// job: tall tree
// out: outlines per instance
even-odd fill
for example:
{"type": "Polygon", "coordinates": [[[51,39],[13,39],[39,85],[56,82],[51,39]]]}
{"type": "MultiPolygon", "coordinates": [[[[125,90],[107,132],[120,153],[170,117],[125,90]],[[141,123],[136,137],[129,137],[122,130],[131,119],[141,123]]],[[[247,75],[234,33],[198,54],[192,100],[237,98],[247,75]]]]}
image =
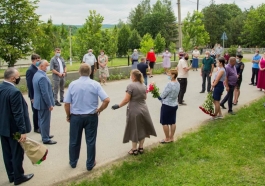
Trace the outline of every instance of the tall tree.
{"type": "Polygon", "coordinates": [[[32,50],[31,42],[36,30],[35,29],[39,22],[39,16],[35,12],[37,6],[38,0],[29,1],[27,0],[0,0],[0,57],[8,63],[8,66],[14,66],[14,65],[18,59],[21,59],[29,55],[32,50]]]}
{"type": "Polygon", "coordinates": [[[148,54],[147,53],[150,49],[154,47],[154,40],[153,40],[151,35],[148,33],[144,35],[140,44],[140,52],[144,54],[148,54]]]}
{"type": "Polygon", "coordinates": [[[131,33],[130,29],[127,25],[123,25],[121,29],[119,30],[118,35],[118,55],[120,56],[127,55],[128,49],[129,49],[128,40],[130,37],[131,33]]]}
{"type": "Polygon", "coordinates": [[[86,51],[91,48],[92,49],[93,49],[95,55],[98,55],[100,50],[101,44],[100,45],[101,33],[102,23],[104,19],[100,14],[97,14],[95,10],[91,11],[90,9],[88,18],[87,18],[85,23],[78,31],[76,35],[76,37],[73,44],[74,49],[80,60],[82,60],[84,54],[88,52],[86,51]]]}
{"type": "Polygon", "coordinates": [[[135,28],[131,33],[131,35],[128,42],[129,48],[130,49],[139,49],[140,47],[141,38],[139,34],[135,28]]]}
{"type": "Polygon", "coordinates": [[[204,27],[204,25],[202,21],[203,17],[203,14],[195,10],[191,16],[189,12],[186,18],[184,19],[183,24],[183,29],[182,27],[183,35],[183,47],[185,50],[186,51],[190,50],[193,46],[202,46],[206,45],[209,41],[209,35],[206,31],[204,27]]]}
{"type": "Polygon", "coordinates": [[[165,38],[162,37],[160,33],[159,32],[155,38],[154,43],[154,49],[157,54],[162,52],[165,48],[166,42],[165,43],[165,38]]]}

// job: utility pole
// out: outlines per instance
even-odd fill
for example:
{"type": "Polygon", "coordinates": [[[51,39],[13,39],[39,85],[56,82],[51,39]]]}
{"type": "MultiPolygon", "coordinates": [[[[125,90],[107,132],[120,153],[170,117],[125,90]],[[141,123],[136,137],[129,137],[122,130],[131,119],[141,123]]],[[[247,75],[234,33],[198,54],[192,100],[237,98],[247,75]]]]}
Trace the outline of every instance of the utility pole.
{"type": "Polygon", "coordinates": [[[70,64],[72,67],[72,49],[71,36],[71,25],[69,28],[70,36],[70,40],[69,38],[70,42],[70,64]]]}
{"type": "Polygon", "coordinates": [[[180,0],[178,0],[177,5],[178,3],[178,23],[179,37],[179,48],[182,48],[182,30],[181,15],[181,9],[180,0]]]}
{"type": "Polygon", "coordinates": [[[197,12],[199,9],[199,0],[197,0],[197,12]]]}

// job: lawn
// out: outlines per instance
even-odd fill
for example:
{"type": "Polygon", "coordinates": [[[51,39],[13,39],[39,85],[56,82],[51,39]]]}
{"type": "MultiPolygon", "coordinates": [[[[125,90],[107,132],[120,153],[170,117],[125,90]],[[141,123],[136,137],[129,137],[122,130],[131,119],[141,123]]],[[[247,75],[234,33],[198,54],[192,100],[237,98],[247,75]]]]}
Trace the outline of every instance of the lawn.
{"type": "Polygon", "coordinates": [[[264,98],[246,107],[240,109],[235,116],[228,116],[221,120],[212,121],[202,127],[199,131],[185,135],[184,137],[173,143],[159,146],[141,155],[129,157],[119,166],[114,166],[110,169],[104,171],[102,175],[93,179],[83,181],[79,183],[73,183],[70,185],[83,186],[103,186],[142,185],[190,185],[224,185],[265,185],[265,134],[265,123],[261,121],[265,118],[263,104],[264,98]]]}

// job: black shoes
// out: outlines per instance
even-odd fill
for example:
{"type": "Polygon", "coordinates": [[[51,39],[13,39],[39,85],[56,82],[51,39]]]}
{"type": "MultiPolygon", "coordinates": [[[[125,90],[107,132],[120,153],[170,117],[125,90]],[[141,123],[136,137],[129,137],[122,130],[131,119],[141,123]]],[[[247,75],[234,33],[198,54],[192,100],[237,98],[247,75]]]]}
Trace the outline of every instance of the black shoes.
{"type": "Polygon", "coordinates": [[[250,83],[249,85],[257,86],[257,84],[255,83],[250,83]]]}
{"type": "Polygon", "coordinates": [[[43,142],[43,144],[52,145],[58,143],[56,141],[50,140],[46,142],[43,142]]]}
{"type": "Polygon", "coordinates": [[[184,103],[179,103],[179,106],[186,106],[188,104],[184,103]]]}
{"type": "Polygon", "coordinates": [[[63,100],[60,100],[60,103],[64,103],[63,100]]]}
{"type": "Polygon", "coordinates": [[[220,107],[222,107],[222,109],[227,109],[224,105],[220,104],[220,107]]]}
{"type": "Polygon", "coordinates": [[[255,84],[254,82],[253,86],[257,86],[256,82],[255,84]]]}
{"type": "Polygon", "coordinates": [[[235,115],[237,115],[232,111],[228,111],[228,114],[235,115]]]}
{"type": "Polygon", "coordinates": [[[250,83],[249,85],[254,85],[254,83],[250,83]]]}
{"type": "Polygon", "coordinates": [[[34,129],[35,134],[36,133],[40,133],[40,130],[38,129],[34,129]]]}
{"type": "Polygon", "coordinates": [[[50,139],[54,137],[54,135],[50,135],[49,137],[50,139]]]}
{"type": "Polygon", "coordinates": [[[200,93],[204,93],[206,91],[200,91],[202,92],[198,92],[200,93]]]}
{"type": "Polygon", "coordinates": [[[61,104],[57,101],[55,101],[55,105],[57,106],[61,106],[61,104]]]}
{"type": "Polygon", "coordinates": [[[35,174],[27,174],[29,175],[25,175],[20,179],[14,182],[14,185],[20,185],[20,184],[30,180],[34,175],[35,174]]]}

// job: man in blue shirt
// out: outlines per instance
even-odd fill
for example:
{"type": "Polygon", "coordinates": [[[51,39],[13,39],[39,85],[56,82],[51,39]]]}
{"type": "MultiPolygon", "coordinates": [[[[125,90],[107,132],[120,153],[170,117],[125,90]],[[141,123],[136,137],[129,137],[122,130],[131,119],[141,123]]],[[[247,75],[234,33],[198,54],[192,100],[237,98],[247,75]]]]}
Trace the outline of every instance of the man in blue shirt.
{"type": "Polygon", "coordinates": [[[258,78],[259,66],[259,62],[261,58],[261,56],[259,54],[259,50],[256,50],[256,52],[253,58],[252,63],[253,63],[252,66],[252,74],[251,83],[248,85],[251,85],[256,86],[257,84],[258,78]],[[255,78],[256,82],[254,82],[254,80],[255,78]]]}
{"type": "Polygon", "coordinates": [[[96,142],[98,122],[98,116],[108,105],[110,101],[108,96],[98,82],[90,79],[91,69],[90,65],[83,63],[80,67],[79,72],[81,76],[78,80],[73,81],[69,86],[67,94],[64,100],[65,103],[66,119],[70,124],[70,134],[69,155],[70,161],[69,163],[72,168],[76,167],[79,157],[81,144],[82,134],[83,129],[85,130],[87,149],[87,157],[86,166],[88,171],[92,170],[96,164],[95,160],[96,142]],[[103,101],[101,106],[98,108],[98,97],[103,101]]]}
{"type": "Polygon", "coordinates": [[[150,68],[146,63],[146,58],[144,57],[141,58],[141,64],[140,62],[137,66],[137,69],[142,73],[144,80],[145,85],[147,86],[147,75],[146,70],[148,69],[149,72],[150,68]]]}

